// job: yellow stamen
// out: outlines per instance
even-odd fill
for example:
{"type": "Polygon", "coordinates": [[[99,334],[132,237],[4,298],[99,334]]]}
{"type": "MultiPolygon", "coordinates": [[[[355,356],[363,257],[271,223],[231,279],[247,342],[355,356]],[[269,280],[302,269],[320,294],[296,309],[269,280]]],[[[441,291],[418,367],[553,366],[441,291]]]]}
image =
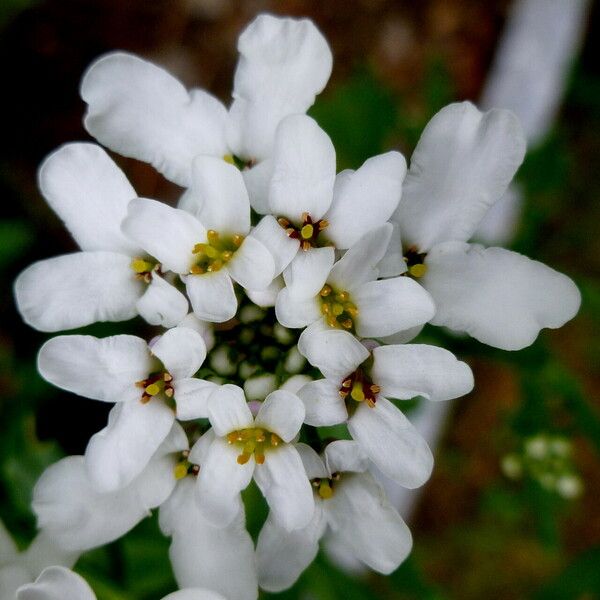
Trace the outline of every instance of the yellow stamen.
{"type": "Polygon", "coordinates": [[[242,465],[246,464],[249,460],[251,456],[251,454],[244,452],[239,455],[238,454],[237,460],[238,464],[242,465]]]}
{"type": "Polygon", "coordinates": [[[328,480],[325,479],[320,482],[318,493],[320,497],[324,499],[328,499],[332,497],[333,491],[330,485],[328,480]]]}
{"type": "Polygon", "coordinates": [[[160,391],[160,387],[157,383],[153,383],[145,388],[145,391],[148,395],[153,396],[157,395],[160,391]]]}
{"type": "Polygon", "coordinates": [[[408,268],[410,275],[411,275],[416,278],[418,278],[422,277],[426,274],[427,270],[427,266],[423,263],[419,263],[412,266],[408,268]]]}
{"type": "Polygon", "coordinates": [[[351,392],[351,396],[355,401],[359,402],[364,401],[365,397],[364,391],[363,391],[361,383],[357,381],[353,384],[351,392]]]}
{"type": "Polygon", "coordinates": [[[186,464],[184,463],[178,463],[174,468],[174,475],[175,479],[179,480],[184,478],[186,477],[188,472],[188,468],[186,464]]]}
{"type": "Polygon", "coordinates": [[[217,231],[213,230],[208,230],[207,233],[207,237],[210,243],[213,243],[217,241],[219,237],[219,233],[217,231]]]}
{"type": "Polygon", "coordinates": [[[233,155],[229,154],[223,156],[223,159],[225,162],[235,166],[235,161],[233,155]]]}
{"type": "Polygon", "coordinates": [[[134,258],[131,263],[131,267],[134,271],[136,273],[140,274],[148,272],[153,270],[154,264],[141,258],[134,258]]]}

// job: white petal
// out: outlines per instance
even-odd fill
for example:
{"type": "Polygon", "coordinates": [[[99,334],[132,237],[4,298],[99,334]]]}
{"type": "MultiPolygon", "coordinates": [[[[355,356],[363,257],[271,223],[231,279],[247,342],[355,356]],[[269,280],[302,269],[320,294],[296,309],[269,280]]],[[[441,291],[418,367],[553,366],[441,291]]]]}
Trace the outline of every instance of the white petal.
{"type": "Polygon", "coordinates": [[[81,86],[81,97],[89,105],[84,123],[88,132],[103,144],[123,155],[150,163],[169,179],[183,186],[189,186],[192,159],[199,154],[222,156],[227,153],[225,137],[226,110],[219,101],[204,91],[194,90],[190,93],[174,78],[161,68],[130,54],[116,52],[105,55],[93,63],[84,75],[81,86]]]}
{"type": "Polygon", "coordinates": [[[36,576],[49,566],[60,566],[72,568],[78,559],[81,553],[78,551],[68,551],[61,547],[53,538],[43,531],[38,531],[35,537],[25,551],[20,554],[19,559],[19,564],[26,567],[30,576],[27,582],[30,582],[32,577],[36,576]]]}
{"type": "Polygon", "coordinates": [[[290,377],[281,385],[279,389],[290,392],[297,395],[298,392],[301,388],[312,380],[308,375],[302,374],[297,374],[290,377]]]}
{"type": "Polygon", "coordinates": [[[60,566],[52,566],[45,569],[39,576],[34,583],[27,584],[19,589],[16,596],[16,600],[97,600],[94,592],[82,577],[70,570],[60,566]]]}
{"type": "Polygon", "coordinates": [[[37,517],[38,527],[45,531],[59,544],[66,549],[84,551],[110,542],[122,536],[148,514],[146,509],[142,504],[135,489],[130,486],[116,493],[102,494],[94,490],[86,474],[82,456],[71,456],[63,459],[46,469],[36,484],[33,495],[32,508],[37,517]]]}
{"type": "Polygon", "coordinates": [[[355,172],[336,181],[332,204],[325,217],[329,224],[325,231],[325,235],[339,249],[351,248],[366,233],[389,220],[397,206],[402,194],[402,185],[406,172],[406,161],[399,152],[394,151],[370,158],[355,172]]]}
{"type": "Polygon", "coordinates": [[[40,168],[38,177],[40,189],[48,203],[63,221],[81,248],[89,251],[102,250],[118,252],[131,255],[139,254],[140,250],[121,233],[120,223],[126,215],[128,202],[138,196],[123,173],[102,148],[94,144],[86,143],[71,143],[63,146],[47,157],[40,168]]]}
{"type": "Polygon", "coordinates": [[[377,279],[379,273],[377,266],[384,256],[392,234],[393,228],[391,224],[387,223],[376,228],[366,234],[352,247],[346,253],[333,267],[327,281],[337,289],[350,291],[360,287],[365,283],[377,279]]]}
{"type": "Polygon", "coordinates": [[[198,275],[190,275],[185,278],[186,288],[194,314],[200,319],[211,322],[224,322],[234,317],[237,310],[237,300],[230,275],[225,268],[215,272],[198,275]]]}
{"type": "Polygon", "coordinates": [[[329,473],[362,472],[367,470],[369,463],[368,459],[361,447],[357,442],[350,440],[336,440],[327,445],[324,452],[324,457],[329,473]]]}
{"type": "Polygon", "coordinates": [[[267,214],[269,211],[269,206],[268,199],[270,182],[272,175],[273,165],[272,160],[267,159],[251,167],[242,170],[242,174],[249,196],[251,207],[259,214],[267,214]]]}
{"type": "Polygon", "coordinates": [[[18,555],[18,549],[10,534],[0,519],[0,564],[4,564],[15,559],[18,555]]]}
{"type": "Polygon", "coordinates": [[[130,202],[128,209],[128,214],[122,224],[122,230],[145,250],[161,262],[166,269],[181,274],[188,274],[194,258],[192,251],[195,245],[206,241],[206,231],[202,224],[192,215],[183,210],[173,208],[161,202],[148,199],[136,199],[130,202]]]}
{"type": "Polygon", "coordinates": [[[153,365],[146,342],[137,336],[120,335],[103,338],[79,335],[69,335],[52,338],[41,347],[38,357],[38,370],[45,379],[54,385],[78,395],[107,402],[117,402],[136,401],[141,399],[141,390],[134,384],[148,377],[153,365]]]}
{"type": "Polygon", "coordinates": [[[281,527],[269,516],[262,528],[258,538],[256,552],[259,583],[261,588],[270,592],[277,592],[282,591],[292,586],[301,574],[313,561],[318,553],[319,541],[325,529],[326,525],[321,508],[317,503],[313,517],[307,526],[290,532],[281,527]]]}
{"type": "Polygon", "coordinates": [[[270,283],[268,287],[263,290],[246,290],[246,294],[253,303],[260,307],[271,307],[275,306],[277,297],[279,293],[284,287],[284,282],[282,277],[278,276],[270,283]]]}
{"type": "Polygon", "coordinates": [[[313,103],[316,95],[323,89],[330,75],[332,66],[332,56],[326,40],[309,19],[282,18],[262,13],[242,33],[238,41],[240,56],[234,79],[233,104],[231,110],[232,126],[229,132],[229,140],[238,155],[247,158],[262,159],[271,155],[275,129],[280,120],[286,115],[305,112],[313,103]]]}
{"type": "Polygon", "coordinates": [[[369,358],[370,352],[351,333],[324,326],[322,321],[317,321],[303,331],[298,341],[298,348],[311,364],[319,369],[325,377],[340,385],[344,378],[353,372],[365,361],[369,358]]]}
{"type": "Polygon", "coordinates": [[[190,377],[200,368],[206,356],[206,346],[202,337],[199,333],[188,327],[175,327],[167,331],[152,344],[150,350],[162,363],[175,380],[190,377]]]}
{"type": "Polygon", "coordinates": [[[211,394],[217,389],[217,385],[209,381],[193,378],[178,379],[175,383],[176,413],[178,419],[183,421],[201,418],[208,418],[208,401],[211,394]]]}
{"type": "Polygon", "coordinates": [[[302,298],[295,299],[286,287],[279,292],[276,300],[275,309],[276,317],[280,324],[285,327],[294,328],[301,328],[309,325],[321,317],[321,313],[319,307],[319,303],[316,297],[302,298]]]}
{"type": "Polygon", "coordinates": [[[404,255],[401,241],[400,226],[396,223],[392,222],[393,230],[391,238],[384,256],[377,266],[380,277],[392,277],[400,275],[407,271],[407,265],[404,259],[404,255]]]}
{"type": "Polygon", "coordinates": [[[273,175],[271,181],[269,197],[270,212],[277,216],[286,217],[293,222],[299,224],[303,212],[308,212],[314,221],[320,219],[331,205],[335,175],[335,150],[331,141],[327,135],[312,118],[304,115],[291,115],[283,120],[277,129],[273,157],[273,175]]]}
{"type": "Polygon", "coordinates": [[[408,247],[415,245],[420,252],[430,250],[435,244],[446,241],[466,241],[471,237],[488,208],[501,197],[522,161],[525,153],[525,139],[519,121],[509,110],[495,109],[482,113],[469,102],[450,104],[435,115],[425,129],[411,159],[411,166],[403,186],[403,196],[395,217],[401,227],[402,238],[408,247]]]}
{"type": "Polygon", "coordinates": [[[420,486],[429,478],[433,465],[433,456],[427,444],[403,413],[384,397],[378,396],[375,408],[371,408],[364,403],[360,404],[348,422],[348,428],[352,436],[361,446],[364,451],[383,473],[404,487],[412,489],[420,486]]]}
{"type": "Polygon", "coordinates": [[[266,289],[276,275],[274,258],[268,248],[252,235],[248,235],[227,265],[227,269],[233,279],[246,289],[257,290],[262,290],[266,289]]]}
{"type": "Polygon", "coordinates": [[[381,573],[388,574],[395,570],[407,557],[412,547],[412,537],[409,529],[390,503],[381,487],[369,473],[342,476],[328,505],[328,513],[331,525],[336,535],[340,536],[346,548],[372,569],[381,573]]]}
{"type": "Polygon", "coordinates": [[[458,360],[452,353],[442,348],[423,344],[408,344],[403,345],[380,346],[373,350],[374,362],[371,373],[373,381],[381,387],[381,393],[385,396],[402,399],[408,399],[417,396],[422,396],[430,400],[447,400],[467,394],[474,388],[473,373],[467,364],[458,360]]]}
{"type": "Polygon", "coordinates": [[[174,286],[169,283],[162,277],[156,273],[152,273],[152,279],[145,292],[139,299],[136,304],[136,308],[139,314],[151,325],[159,325],[168,328],[174,327],[179,324],[188,313],[189,306],[186,297],[174,286]]]}
{"type": "Polygon", "coordinates": [[[202,224],[208,229],[216,230],[220,233],[246,235],[250,229],[250,204],[243,178],[238,168],[220,158],[208,156],[197,156],[193,163],[192,172],[192,194],[197,197],[198,208],[196,215],[202,224]]]}
{"type": "Polygon", "coordinates": [[[86,468],[90,482],[100,492],[112,492],[127,486],[142,472],[155,452],[171,430],[175,417],[173,411],[165,405],[162,400],[155,398],[145,404],[138,401],[120,403],[111,410],[107,426],[89,439],[85,454],[86,468]]]}
{"type": "Polygon", "coordinates": [[[384,336],[379,338],[382,343],[395,345],[407,343],[411,341],[419,335],[423,329],[424,325],[420,325],[396,333],[388,336],[384,336]]]}
{"type": "Polygon", "coordinates": [[[111,252],[79,252],[37,262],[25,269],[18,277],[15,283],[15,295],[18,308],[25,322],[38,330],[50,332],[81,327],[99,321],[119,321],[131,319],[137,314],[136,302],[145,290],[144,283],[135,279],[131,266],[131,257],[111,252]]]}
{"type": "MultiPolygon", "coordinates": [[[[186,588],[167,595],[161,600],[228,600],[223,596],[213,591],[201,588],[186,588]]],[[[186,555],[189,550],[187,547],[184,551],[186,555]]]]}
{"type": "Polygon", "coordinates": [[[335,253],[333,247],[325,247],[321,248],[312,248],[307,251],[299,251],[283,273],[283,277],[290,294],[296,298],[308,298],[316,296],[320,291],[325,283],[332,268],[335,260],[335,253]]]}
{"type": "Polygon", "coordinates": [[[242,509],[237,513],[231,524],[225,527],[213,527],[203,516],[195,496],[193,479],[188,477],[178,483],[176,490],[166,503],[161,507],[160,516],[161,529],[173,538],[169,554],[177,584],[183,588],[203,587],[212,589],[223,596],[210,592],[197,592],[194,596],[191,589],[185,595],[182,591],[167,597],[179,600],[223,600],[227,599],[256,600],[258,595],[253,543],[244,525],[244,515],[242,509]]]}
{"type": "Polygon", "coordinates": [[[298,251],[299,247],[299,242],[287,236],[284,230],[272,215],[265,215],[252,231],[252,235],[266,246],[273,257],[275,264],[275,274],[279,275],[292,260],[298,251]]]}
{"type": "Polygon", "coordinates": [[[215,341],[214,329],[213,324],[200,319],[193,313],[188,313],[179,324],[180,327],[188,327],[198,332],[203,338],[208,352],[214,347],[215,341]]]}
{"type": "Polygon", "coordinates": [[[247,487],[251,480],[255,467],[255,462],[253,456],[244,465],[237,463],[237,458],[241,452],[240,448],[229,444],[222,438],[218,437],[212,442],[204,462],[200,466],[200,471],[197,480],[199,499],[199,505],[205,518],[216,527],[225,527],[231,523],[241,510],[241,503],[240,492],[247,487]]]}
{"type": "Polygon", "coordinates": [[[312,487],[308,479],[298,452],[291,444],[284,444],[267,452],[263,465],[256,465],[254,476],[256,482],[268,503],[275,522],[289,532],[306,526],[312,518],[314,511],[314,501],[312,487]]]}
{"type": "Polygon", "coordinates": [[[355,329],[360,337],[373,337],[386,336],[428,322],[435,315],[435,306],[429,294],[415,281],[406,277],[398,277],[390,279],[365,283],[360,288],[352,293],[352,299],[359,310],[355,329]]]}
{"type": "Polygon", "coordinates": [[[202,434],[192,447],[188,458],[190,462],[200,465],[204,464],[210,450],[212,443],[215,439],[215,431],[211,428],[202,434]]]}
{"type": "Polygon", "coordinates": [[[427,257],[426,262],[428,270],[422,281],[436,302],[437,311],[432,323],[468,333],[481,342],[506,350],[517,350],[532,344],[542,328],[558,328],[574,317],[581,303],[581,295],[572,280],[543,264],[507,250],[459,243],[450,243],[437,246],[427,257]]]}
{"type": "Polygon", "coordinates": [[[227,384],[218,387],[210,397],[208,406],[209,418],[217,436],[224,436],[232,431],[244,429],[252,426],[254,420],[251,412],[248,406],[242,389],[237,386],[231,384],[227,384]]]}
{"type": "Polygon", "coordinates": [[[316,426],[329,426],[345,422],[348,418],[348,414],[343,400],[340,396],[339,391],[341,384],[327,379],[322,379],[309,382],[298,391],[298,395],[304,405],[306,413],[304,421],[309,425],[316,426]]]}
{"type": "MultiPolygon", "coordinates": [[[[303,443],[296,443],[294,445],[300,456],[306,473],[309,479],[320,478],[327,478],[331,476],[331,474],[327,469],[323,460],[312,447],[303,443]]],[[[315,504],[316,508],[319,504],[318,502],[315,504]]]]}
{"type": "Polygon", "coordinates": [[[290,392],[282,390],[277,390],[270,393],[261,404],[259,411],[255,419],[255,425],[258,427],[264,426],[267,430],[277,434],[285,442],[290,442],[298,433],[304,420],[305,410],[303,405],[298,396],[290,392]]]}
{"type": "Polygon", "coordinates": [[[0,595],[0,600],[15,600],[17,591],[22,585],[31,583],[32,577],[28,570],[19,564],[18,563],[14,564],[9,563],[9,564],[0,566],[0,590],[2,591],[2,595],[0,595]]]}

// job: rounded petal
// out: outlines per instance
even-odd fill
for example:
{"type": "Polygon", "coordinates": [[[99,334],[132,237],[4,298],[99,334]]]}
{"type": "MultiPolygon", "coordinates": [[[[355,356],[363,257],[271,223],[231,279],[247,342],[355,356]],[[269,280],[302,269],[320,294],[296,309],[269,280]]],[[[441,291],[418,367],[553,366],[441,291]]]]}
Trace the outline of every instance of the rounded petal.
{"type": "Polygon", "coordinates": [[[78,395],[107,402],[126,402],[141,400],[141,390],[134,384],[146,378],[152,369],[153,363],[145,341],[135,336],[120,335],[103,338],[79,335],[57,336],[46,342],[39,351],[37,364],[40,374],[48,381],[54,385],[78,395]]]}
{"type": "Polygon", "coordinates": [[[175,416],[172,410],[160,399],[154,398],[144,405],[138,401],[120,403],[111,410],[107,426],[89,439],[85,454],[85,462],[89,480],[98,491],[103,493],[116,491],[130,484],[144,469],[160,445],[171,431],[175,416]]]}
{"type": "Polygon", "coordinates": [[[38,527],[43,530],[65,549],[83,551],[106,544],[120,537],[132,528],[149,513],[140,501],[137,491],[131,486],[117,492],[105,494],[95,491],[87,476],[83,456],[72,456],[63,459],[46,469],[36,484],[33,495],[32,508],[37,517],[38,527]]]}
{"type": "Polygon", "coordinates": [[[150,350],[162,363],[175,380],[190,377],[200,368],[206,356],[206,345],[200,333],[188,327],[174,327],[163,334],[152,344],[150,350]]]}
{"type": "Polygon", "coordinates": [[[359,310],[355,329],[360,337],[376,337],[385,336],[423,324],[432,319],[435,313],[435,306],[429,294],[416,282],[406,277],[399,277],[385,280],[368,282],[352,293],[352,299],[359,310]]]}
{"type": "Polygon", "coordinates": [[[381,573],[388,574],[395,570],[407,557],[412,547],[412,537],[408,527],[390,503],[383,489],[369,473],[362,473],[342,477],[328,505],[329,522],[335,534],[341,538],[345,547],[360,560],[372,569],[381,573]]]}
{"type": "MultiPolygon", "coordinates": [[[[186,588],[167,595],[161,600],[227,600],[225,597],[218,593],[204,588],[186,588]]],[[[186,548],[182,551],[187,555],[189,548],[186,548]]],[[[197,552],[192,551],[193,555],[197,557],[197,552]]],[[[171,555],[176,556],[175,552],[171,555]]]]}
{"type": "Polygon", "coordinates": [[[232,259],[227,265],[227,269],[232,278],[244,288],[254,290],[263,290],[267,288],[275,276],[275,261],[270,251],[265,245],[252,235],[246,237],[239,249],[236,251],[232,259]]]}
{"type": "Polygon", "coordinates": [[[283,120],[277,129],[273,157],[273,173],[270,186],[269,199],[270,212],[277,216],[286,217],[293,222],[299,223],[304,212],[308,212],[314,221],[320,219],[328,210],[332,200],[336,163],[335,150],[331,141],[327,135],[316,123],[313,119],[305,115],[291,115],[283,120]]]}
{"type": "Polygon", "coordinates": [[[277,297],[280,291],[283,289],[284,285],[283,278],[278,276],[270,283],[268,287],[263,290],[246,290],[247,297],[255,304],[260,307],[271,307],[275,306],[277,297]]]}
{"type": "Polygon", "coordinates": [[[369,463],[368,458],[358,443],[352,440],[337,440],[328,444],[325,448],[324,457],[329,473],[363,472],[367,470],[369,463]]]}
{"type": "Polygon", "coordinates": [[[435,115],[425,129],[411,159],[411,166],[403,186],[403,195],[395,217],[401,228],[403,241],[409,246],[416,246],[421,253],[430,250],[435,244],[446,241],[466,241],[471,237],[488,208],[501,197],[524,158],[525,150],[525,139],[520,123],[514,114],[507,110],[495,109],[482,113],[469,102],[450,104],[435,115]]]}
{"type": "Polygon", "coordinates": [[[472,371],[466,363],[460,361],[450,352],[442,348],[423,344],[407,344],[376,347],[373,351],[374,362],[371,373],[374,382],[381,387],[381,393],[386,396],[401,399],[408,399],[417,396],[422,396],[430,400],[447,400],[465,395],[473,389],[474,381],[472,371]]]}
{"type": "Polygon", "coordinates": [[[298,349],[312,365],[320,370],[325,377],[340,385],[344,378],[356,370],[362,363],[368,359],[370,354],[366,347],[361,343],[349,332],[330,328],[321,321],[317,321],[302,332],[298,341],[298,349]]]}
{"type": "Polygon", "coordinates": [[[151,281],[145,292],[139,299],[136,304],[136,308],[141,317],[152,325],[162,326],[168,328],[175,327],[185,318],[188,313],[189,305],[185,296],[176,287],[172,285],[157,273],[153,273],[151,281]]]}
{"type": "Polygon", "coordinates": [[[237,300],[229,272],[225,268],[216,272],[199,275],[190,275],[185,278],[186,288],[194,314],[200,319],[217,323],[224,322],[234,317],[237,310],[237,300]]]}
{"type": "Polygon", "coordinates": [[[35,582],[23,586],[17,591],[16,600],[97,600],[94,592],[83,578],[69,569],[61,566],[51,566],[43,570],[35,582]]]}
{"type": "Polygon", "coordinates": [[[40,168],[38,176],[40,190],[51,207],[63,221],[75,240],[82,249],[90,251],[102,250],[134,255],[140,252],[139,248],[124,236],[120,228],[121,222],[126,215],[128,203],[138,195],[123,173],[102,148],[92,143],[72,143],[64,145],[46,158],[40,168]]]}
{"type": "Polygon", "coordinates": [[[268,517],[259,534],[256,551],[258,578],[260,587],[269,592],[280,592],[292,586],[304,570],[312,563],[316,556],[319,548],[319,541],[324,532],[326,525],[321,508],[317,503],[312,520],[303,528],[289,532],[277,524],[271,516],[268,517]]]}
{"type": "Polygon", "coordinates": [[[206,241],[206,231],[202,224],[195,217],[184,210],[173,208],[161,202],[153,200],[139,198],[130,202],[127,215],[122,224],[122,230],[152,256],[159,260],[166,269],[181,274],[188,274],[193,261],[193,251],[195,244],[206,241]]]}
{"type": "Polygon", "coordinates": [[[177,583],[183,588],[194,588],[198,585],[216,592],[207,592],[183,590],[167,597],[179,600],[223,600],[227,599],[256,600],[258,595],[253,542],[245,528],[243,510],[239,510],[230,524],[224,527],[215,527],[204,518],[195,494],[194,480],[188,477],[179,482],[173,494],[160,509],[160,525],[164,533],[172,537],[169,555],[177,583]]]}
{"type": "Polygon", "coordinates": [[[348,418],[348,414],[344,402],[339,393],[340,384],[328,379],[323,379],[309,382],[298,391],[298,395],[304,405],[306,413],[304,421],[308,424],[316,427],[333,425],[345,422],[348,418]]]}
{"type": "Polygon", "coordinates": [[[377,266],[385,254],[392,234],[393,228],[391,224],[387,223],[365,234],[353,247],[349,249],[339,261],[334,265],[328,278],[328,282],[339,289],[352,291],[365,283],[377,279],[379,272],[377,266]]]}
{"type": "Polygon", "coordinates": [[[174,78],[164,70],[131,54],[116,52],[105,55],[94,62],[85,73],[81,85],[81,96],[88,106],[84,122],[87,131],[103,144],[120,154],[150,163],[167,178],[183,186],[189,186],[192,159],[199,154],[222,156],[227,153],[225,138],[226,108],[215,98],[202,90],[194,90],[190,93],[174,78]]]}
{"type": "Polygon", "coordinates": [[[274,521],[287,531],[303,528],[310,522],[314,512],[314,501],[312,488],[305,471],[298,451],[291,444],[285,444],[269,451],[266,455],[264,463],[255,467],[254,478],[269,505],[274,521]]]}
{"type": "Polygon", "coordinates": [[[143,282],[135,279],[131,266],[131,257],[111,252],[79,252],[37,262],[25,269],[16,279],[14,289],[17,306],[25,322],[38,330],[52,332],[85,326],[98,321],[119,321],[131,319],[137,314],[136,303],[145,290],[143,282]]]}
{"type": "Polygon", "coordinates": [[[80,552],[76,551],[68,551],[61,547],[53,538],[43,531],[39,531],[25,551],[20,554],[19,564],[26,567],[29,573],[29,583],[32,577],[37,575],[43,571],[47,566],[63,566],[71,569],[80,556],[80,552]]]}
{"type": "Polygon", "coordinates": [[[275,130],[279,122],[287,115],[305,112],[313,103],[316,95],[324,88],[332,70],[332,56],[326,40],[310,19],[283,18],[262,13],[248,25],[238,39],[239,61],[234,77],[233,104],[231,110],[231,124],[228,138],[237,155],[250,159],[262,159],[271,155],[275,130]]]}
{"type": "MultiPolygon", "coordinates": [[[[323,460],[319,454],[309,445],[302,443],[296,443],[294,445],[300,456],[306,473],[309,479],[320,478],[328,478],[331,474],[327,469],[323,460]]],[[[320,504],[316,502],[316,507],[320,504]]]]}
{"type": "Polygon", "coordinates": [[[238,168],[219,157],[199,156],[193,161],[192,172],[192,182],[191,193],[196,196],[198,209],[196,215],[202,224],[208,229],[216,230],[221,233],[246,235],[250,229],[250,206],[248,194],[242,175],[238,168]]]}
{"type": "Polygon", "coordinates": [[[304,406],[296,394],[282,390],[277,390],[270,393],[261,404],[259,411],[255,419],[255,425],[259,427],[263,426],[268,430],[275,433],[285,442],[290,442],[298,433],[304,420],[305,412],[304,406]]]}
{"type": "Polygon", "coordinates": [[[213,393],[209,399],[208,410],[210,422],[217,436],[224,436],[233,431],[247,428],[253,425],[254,419],[246,401],[243,390],[239,387],[231,384],[227,384],[218,387],[213,393]]]}
{"type": "Polygon", "coordinates": [[[400,233],[400,226],[396,223],[392,222],[393,228],[392,234],[386,252],[384,256],[377,266],[379,273],[379,277],[394,277],[402,274],[407,271],[407,263],[405,262],[400,233]]]}
{"type": "Polygon", "coordinates": [[[244,464],[239,464],[236,459],[240,453],[240,449],[229,444],[225,439],[217,437],[211,444],[204,461],[200,466],[200,470],[197,480],[197,485],[200,508],[205,518],[216,527],[225,527],[234,521],[242,506],[240,492],[247,487],[251,480],[255,467],[254,457],[244,464]]]}
{"type": "Polygon", "coordinates": [[[433,466],[433,456],[426,442],[400,410],[384,397],[379,396],[374,409],[362,402],[348,421],[348,428],[353,439],[358,442],[363,450],[384,474],[401,485],[410,489],[421,486],[430,476],[433,466]]]}
{"type": "Polygon", "coordinates": [[[298,251],[295,256],[283,273],[283,277],[290,294],[296,298],[310,298],[315,296],[319,293],[326,281],[335,261],[335,253],[333,247],[325,247],[321,248],[313,248],[306,251],[298,251]]]}
{"type": "Polygon", "coordinates": [[[309,325],[321,317],[318,301],[316,297],[302,298],[294,298],[286,287],[279,292],[276,299],[275,308],[276,317],[280,324],[285,327],[294,328],[301,328],[309,325]]]}
{"type": "Polygon", "coordinates": [[[251,207],[259,214],[267,214],[269,210],[268,198],[273,166],[272,160],[268,159],[260,162],[250,168],[246,168],[242,170],[242,174],[249,196],[251,207]]]}
{"type": "Polygon", "coordinates": [[[177,419],[184,421],[202,418],[208,418],[208,402],[211,394],[219,387],[214,383],[205,380],[193,378],[178,379],[175,383],[176,413],[177,419]]]}
{"type": "Polygon", "coordinates": [[[519,350],[533,343],[542,328],[558,328],[574,317],[578,311],[581,301],[581,296],[573,281],[564,275],[538,262],[513,252],[499,248],[488,248],[460,243],[448,243],[436,247],[426,258],[427,272],[422,282],[436,302],[437,312],[431,323],[467,333],[482,342],[506,350],[519,350]]]}
{"type": "Polygon", "coordinates": [[[327,238],[333,242],[336,248],[341,249],[349,248],[358,242],[363,235],[388,221],[394,212],[402,195],[402,185],[406,172],[406,161],[399,152],[393,151],[370,158],[356,171],[347,176],[336,178],[332,204],[325,217],[329,224],[324,233],[327,238]]]}
{"type": "Polygon", "coordinates": [[[287,267],[297,253],[299,248],[298,240],[288,237],[285,231],[272,215],[265,215],[252,231],[252,236],[259,240],[263,245],[267,247],[273,257],[275,264],[275,274],[278,275],[287,267]]]}
{"type": "Polygon", "coordinates": [[[2,590],[3,596],[0,596],[3,600],[15,600],[17,590],[23,585],[31,583],[32,576],[28,569],[18,564],[8,563],[8,564],[0,566],[0,590],[2,590]]]}

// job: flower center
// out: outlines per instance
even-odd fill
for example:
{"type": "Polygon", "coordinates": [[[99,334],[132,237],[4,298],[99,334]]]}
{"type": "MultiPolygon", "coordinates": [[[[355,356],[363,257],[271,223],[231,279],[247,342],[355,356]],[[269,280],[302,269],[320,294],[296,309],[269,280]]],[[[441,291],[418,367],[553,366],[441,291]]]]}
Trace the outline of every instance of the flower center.
{"type": "Polygon", "coordinates": [[[333,496],[334,492],[334,485],[339,481],[341,477],[340,473],[334,473],[331,478],[316,478],[310,481],[313,487],[314,487],[316,492],[321,498],[325,500],[329,499],[333,496]]]}
{"type": "Polygon", "coordinates": [[[239,248],[244,240],[244,236],[237,234],[227,236],[223,236],[214,230],[208,230],[206,242],[196,244],[191,252],[195,255],[194,262],[190,268],[190,273],[197,275],[219,271],[225,264],[231,260],[234,254],[239,248]]]}
{"type": "Polygon", "coordinates": [[[376,403],[377,395],[381,390],[380,386],[376,385],[366,373],[363,369],[359,368],[344,379],[339,390],[340,395],[346,402],[350,398],[356,402],[366,402],[370,408],[374,408],[376,403]]]}
{"type": "Polygon", "coordinates": [[[152,278],[152,271],[160,272],[160,264],[141,257],[134,257],[130,265],[135,274],[135,278],[143,281],[146,283],[150,283],[152,278]]]}
{"type": "Polygon", "coordinates": [[[356,318],[358,314],[358,307],[351,301],[350,294],[346,291],[338,291],[327,284],[320,290],[321,311],[324,316],[327,323],[330,327],[352,331],[354,328],[356,318]]]}
{"type": "Polygon", "coordinates": [[[173,473],[176,480],[182,479],[189,475],[197,476],[200,470],[200,466],[189,461],[189,450],[185,450],[181,453],[181,457],[173,469],[173,473]]]}
{"type": "Polygon", "coordinates": [[[323,219],[314,222],[309,214],[306,212],[302,214],[301,222],[301,226],[297,227],[291,223],[288,219],[281,217],[277,219],[281,227],[285,229],[287,235],[291,238],[299,240],[301,249],[305,251],[318,246],[318,236],[329,224],[327,220],[323,219]]]}
{"type": "Polygon", "coordinates": [[[148,378],[134,383],[138,387],[143,388],[141,400],[142,403],[147,403],[155,396],[163,392],[168,398],[172,398],[174,394],[174,389],[172,385],[173,376],[167,371],[162,371],[150,374],[148,378]]]}
{"type": "Polygon", "coordinates": [[[427,253],[419,253],[416,248],[413,247],[408,249],[404,257],[405,262],[406,262],[409,275],[415,278],[420,278],[424,276],[427,271],[427,267],[424,263],[427,253]]]}
{"type": "Polygon", "coordinates": [[[237,458],[238,464],[242,465],[247,463],[253,454],[257,464],[263,464],[265,460],[265,451],[279,446],[282,442],[281,438],[274,433],[261,428],[248,428],[246,429],[233,431],[227,435],[227,440],[229,444],[235,444],[242,450],[237,458]]]}

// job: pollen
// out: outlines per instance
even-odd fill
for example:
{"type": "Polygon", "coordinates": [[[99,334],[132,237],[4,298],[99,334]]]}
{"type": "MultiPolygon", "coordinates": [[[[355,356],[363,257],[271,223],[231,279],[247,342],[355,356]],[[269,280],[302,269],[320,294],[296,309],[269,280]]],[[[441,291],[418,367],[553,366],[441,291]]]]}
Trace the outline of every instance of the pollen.
{"type": "Polygon", "coordinates": [[[298,240],[300,247],[303,251],[307,251],[313,248],[330,244],[322,242],[319,238],[319,234],[328,227],[329,223],[324,219],[314,221],[308,212],[303,212],[299,221],[300,225],[296,225],[286,218],[280,217],[276,220],[290,238],[298,240]]]}
{"type": "Polygon", "coordinates": [[[424,263],[421,263],[410,266],[408,270],[410,274],[411,275],[416,278],[420,278],[424,276],[427,271],[427,267],[424,263]]]}
{"type": "Polygon", "coordinates": [[[227,440],[230,445],[235,445],[239,447],[241,451],[237,458],[237,463],[241,465],[246,464],[253,455],[255,462],[260,465],[265,462],[265,452],[278,446],[282,441],[279,436],[262,428],[247,428],[247,429],[232,431],[227,436],[227,440]]]}
{"type": "Polygon", "coordinates": [[[355,321],[358,315],[358,309],[351,299],[350,294],[346,291],[341,291],[335,290],[330,284],[325,284],[319,293],[319,298],[321,302],[320,310],[324,317],[327,324],[333,328],[344,329],[350,331],[354,331],[355,321]]]}
{"type": "Polygon", "coordinates": [[[135,274],[136,278],[146,282],[147,283],[151,283],[151,273],[154,271],[159,271],[161,266],[157,263],[150,260],[139,257],[135,257],[132,261],[130,265],[135,274]]]}
{"type": "Polygon", "coordinates": [[[208,273],[213,273],[219,271],[232,259],[244,240],[244,236],[237,234],[230,236],[222,235],[218,232],[214,230],[207,230],[207,241],[195,244],[192,250],[193,257],[193,263],[190,267],[190,273],[196,275],[202,275],[208,273]]]}

